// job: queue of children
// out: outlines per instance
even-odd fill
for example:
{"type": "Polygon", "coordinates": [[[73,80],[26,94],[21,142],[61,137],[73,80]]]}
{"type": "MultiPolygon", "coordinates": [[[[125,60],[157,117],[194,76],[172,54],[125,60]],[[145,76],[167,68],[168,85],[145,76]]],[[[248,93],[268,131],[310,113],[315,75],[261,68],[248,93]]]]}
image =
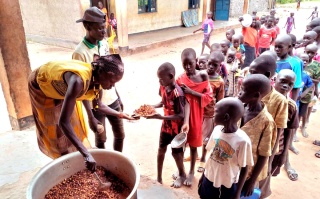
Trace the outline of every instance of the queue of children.
{"type": "MultiPolygon", "coordinates": [[[[212,44],[210,48],[210,54],[203,54],[204,43],[201,54],[197,59],[194,49],[189,48],[185,49],[181,56],[182,65],[185,71],[171,84],[182,89],[185,99],[184,119],[179,126],[180,132],[188,132],[187,141],[190,147],[190,170],[188,174],[185,173],[181,157],[177,163],[178,173],[173,175],[174,181],[172,186],[179,187],[183,184],[190,187],[193,181],[198,147],[202,146],[202,153],[197,171],[203,173],[199,180],[198,191],[200,198],[240,198],[240,196],[249,196],[255,193],[260,193],[260,198],[268,198],[271,194],[270,183],[280,172],[283,165],[290,180],[294,181],[298,179],[298,174],[290,163],[288,150],[292,150],[296,155],[300,152],[293,146],[300,119],[302,123],[301,130],[303,136],[307,137],[306,127],[309,117],[310,102],[314,95],[318,96],[318,83],[320,79],[320,63],[316,60],[316,56],[319,51],[317,29],[313,30],[320,22],[310,22],[307,27],[309,28],[301,45],[297,46],[295,35],[281,34],[278,25],[279,18],[275,17],[275,10],[271,10],[270,16],[262,16],[258,22],[258,17],[254,14],[251,26],[242,28],[242,33],[237,33],[232,29],[226,31],[226,39],[212,44]],[[274,45],[274,51],[270,50],[270,45],[274,45]],[[208,152],[209,158],[205,159],[208,152]]],[[[174,118],[181,111],[170,114],[176,121],[181,121],[181,116],[174,118]]],[[[157,168],[162,170],[163,158],[157,168]]],[[[161,176],[158,170],[158,181],[162,183],[161,176]]],[[[320,141],[315,140],[314,145],[320,145],[320,141]]],[[[161,119],[167,117],[155,115],[161,119]]],[[[320,158],[320,151],[315,155],[320,158]]],[[[172,73],[170,78],[173,82],[172,73]]],[[[160,142],[163,138],[161,133],[160,142]]],[[[286,33],[290,33],[287,28],[286,33]]],[[[179,134],[176,130],[175,135],[179,134]]],[[[172,140],[173,136],[168,140],[172,140]]]]}
{"type": "MultiPolygon", "coordinates": [[[[182,51],[181,61],[184,72],[176,78],[175,67],[167,62],[160,65],[157,74],[160,84],[159,92],[161,100],[154,108],[164,107],[164,115],[156,114],[145,118],[163,120],[160,132],[157,159],[157,181],[162,184],[162,170],[167,147],[178,133],[187,133],[187,139],[190,149],[190,168],[187,174],[183,164],[184,148],[172,148],[172,154],[179,172],[174,175],[173,187],[189,186],[193,184],[196,164],[197,148],[202,147],[201,157],[197,172],[201,172],[202,176],[199,180],[198,191],[200,198],[238,198],[260,192],[260,198],[265,198],[271,195],[271,176],[277,176],[280,172],[280,168],[284,166],[290,180],[298,180],[298,174],[290,163],[288,150],[299,153],[293,146],[294,137],[299,126],[299,121],[302,120],[301,132],[304,137],[308,136],[306,128],[312,108],[310,104],[314,95],[318,97],[318,84],[320,80],[320,65],[317,55],[319,51],[319,35],[320,19],[316,18],[308,24],[302,45],[293,53],[296,42],[294,35],[279,34],[275,27],[275,9],[268,16],[260,18],[261,27],[257,27],[257,16],[253,15],[252,25],[242,28],[242,33],[237,33],[232,29],[227,31],[225,40],[209,45],[209,40],[213,27],[210,20],[213,12],[208,12],[208,19],[202,30],[210,31],[205,34],[201,56],[197,57],[194,49],[188,47],[182,51]],[[203,54],[205,44],[210,47],[210,54],[203,54]],[[270,45],[274,44],[274,51],[270,51],[270,45]],[[209,152],[209,159],[205,157],[209,152]]],[[[79,76],[87,74],[77,74],[81,67],[85,67],[89,74],[86,80],[90,83],[86,88],[93,91],[84,101],[90,120],[90,127],[97,133],[96,124],[103,124],[102,120],[111,115],[120,128],[122,128],[122,119],[134,120],[131,116],[123,113],[118,93],[114,93],[113,103],[109,104],[103,102],[103,92],[101,88],[110,90],[123,76],[123,64],[119,55],[108,55],[108,49],[101,42],[105,34],[106,15],[95,7],[87,10],[83,18],[76,22],[82,22],[88,33],[77,47],[72,58],[83,61],[72,61],[74,68],[68,67],[61,63],[58,67],[65,73],[56,77],[76,86],[67,88],[72,95],[61,98],[58,92],[56,95],[63,107],[58,114],[70,119],[73,110],[77,110],[76,100],[79,95],[85,93],[79,76]],[[85,62],[92,62],[93,69],[85,62]],[[89,105],[89,100],[93,100],[95,104],[89,105]],[[93,18],[90,13],[99,14],[93,18]],[[92,75],[97,78],[88,79],[92,75]],[[97,120],[100,113],[101,119],[97,120]]],[[[60,122],[67,138],[84,155],[88,169],[95,171],[95,161],[85,148],[82,142],[87,136],[87,132],[82,132],[84,139],[80,141],[75,131],[70,128],[71,124],[60,122]]],[[[49,98],[33,80],[30,84],[30,95],[34,102],[35,117],[40,111],[40,102],[36,101],[37,90],[45,99],[49,98]]],[[[114,149],[122,152],[124,132],[118,129],[114,134],[114,149]]],[[[66,149],[54,155],[55,145],[47,149],[42,145],[42,151],[54,159],[70,149],[66,149]]],[[[103,149],[106,138],[106,132],[96,134],[96,146],[103,149]]],[[[48,128],[38,117],[40,126],[48,128]]],[[[320,146],[320,141],[315,140],[313,144],[320,146]]],[[[43,138],[39,137],[39,143],[44,143],[43,138]]],[[[39,69],[33,72],[34,76],[39,73],[39,69]]],[[[320,159],[320,151],[315,154],[320,159]]],[[[42,68],[49,70],[48,65],[42,68]]],[[[46,89],[54,90],[54,86],[46,89]]]]}

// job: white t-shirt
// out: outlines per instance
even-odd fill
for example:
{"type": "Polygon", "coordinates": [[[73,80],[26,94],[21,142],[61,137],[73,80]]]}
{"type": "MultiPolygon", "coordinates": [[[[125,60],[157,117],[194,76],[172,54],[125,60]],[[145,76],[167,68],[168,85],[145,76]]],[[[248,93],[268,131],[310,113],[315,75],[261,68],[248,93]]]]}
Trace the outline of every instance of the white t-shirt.
{"type": "Polygon", "coordinates": [[[223,126],[219,125],[215,127],[206,147],[206,150],[210,152],[210,158],[207,160],[204,174],[206,178],[212,182],[214,187],[218,188],[222,185],[230,189],[233,183],[238,183],[241,167],[249,166],[253,166],[254,163],[252,153],[252,148],[250,139],[244,131],[239,128],[236,132],[232,133],[226,133],[222,132],[223,126]]]}

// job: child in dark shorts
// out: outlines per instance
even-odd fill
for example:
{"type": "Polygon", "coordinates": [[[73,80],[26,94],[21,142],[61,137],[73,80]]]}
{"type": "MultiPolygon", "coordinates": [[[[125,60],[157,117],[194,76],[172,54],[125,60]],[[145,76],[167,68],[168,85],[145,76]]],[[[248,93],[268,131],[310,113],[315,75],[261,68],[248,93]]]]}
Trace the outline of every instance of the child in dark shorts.
{"type": "MultiPolygon", "coordinates": [[[[295,100],[294,102],[291,98],[287,97],[290,92],[292,89],[296,78],[294,72],[288,69],[283,69],[285,70],[281,70],[277,76],[274,88],[280,93],[287,98],[288,104],[288,109],[287,126],[284,130],[284,147],[290,147],[288,148],[293,147],[292,145],[292,141],[296,130],[299,126],[299,117],[298,110],[295,100]]],[[[298,174],[295,170],[291,165],[289,159],[289,154],[287,151],[286,154],[285,169],[287,173],[290,180],[294,181],[298,179],[298,174]]],[[[274,161],[272,163],[272,168],[273,168],[272,172],[273,176],[277,176],[280,172],[280,168],[277,163],[277,161],[279,157],[279,155],[275,155],[274,161]]]]}
{"type": "Polygon", "coordinates": [[[300,59],[302,60],[304,65],[304,69],[302,72],[302,76],[303,88],[299,97],[298,96],[299,104],[299,117],[302,122],[301,130],[303,137],[308,137],[308,133],[306,132],[306,128],[307,114],[308,106],[312,99],[314,90],[314,85],[311,78],[310,77],[306,72],[305,70],[306,66],[310,63],[309,60],[309,56],[306,54],[304,53],[299,55],[300,59]]]}
{"type": "MultiPolygon", "coordinates": [[[[175,82],[175,69],[172,64],[167,62],[161,65],[158,69],[157,74],[159,79],[160,85],[160,89],[159,93],[162,98],[161,102],[152,107],[157,108],[164,107],[164,116],[157,114],[150,116],[146,116],[147,119],[159,119],[163,120],[161,129],[157,159],[157,181],[162,184],[162,172],[163,164],[167,147],[178,133],[179,133],[183,124],[184,113],[185,99],[184,94],[181,88],[175,82]]],[[[179,171],[179,175],[176,179],[171,186],[177,188],[181,187],[182,184],[186,178],[186,175],[183,163],[183,148],[172,148],[172,155],[174,158],[179,171]]]]}

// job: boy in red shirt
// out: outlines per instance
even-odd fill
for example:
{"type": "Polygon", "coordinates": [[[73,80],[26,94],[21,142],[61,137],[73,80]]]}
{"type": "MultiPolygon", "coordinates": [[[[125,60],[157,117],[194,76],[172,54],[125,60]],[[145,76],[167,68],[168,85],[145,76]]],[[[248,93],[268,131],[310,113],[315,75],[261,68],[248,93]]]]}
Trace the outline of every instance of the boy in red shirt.
{"type": "MultiPolygon", "coordinates": [[[[174,138],[180,131],[183,124],[184,112],[185,99],[184,94],[180,86],[175,83],[175,70],[174,66],[170,63],[166,62],[159,67],[157,73],[159,80],[160,84],[160,88],[159,93],[162,98],[161,102],[152,107],[157,108],[164,107],[164,116],[157,114],[150,116],[145,117],[151,119],[159,119],[163,120],[161,129],[157,159],[157,181],[162,184],[162,174],[163,164],[167,147],[171,142],[174,138]]],[[[179,175],[172,185],[173,187],[177,188],[181,187],[182,184],[186,178],[186,174],[184,169],[183,160],[183,148],[172,148],[172,156],[174,157],[179,173],[179,175]]]]}
{"type": "Polygon", "coordinates": [[[269,17],[264,27],[263,25],[259,31],[259,54],[262,54],[264,51],[269,50],[270,50],[270,46],[274,41],[277,35],[277,33],[275,29],[273,27],[274,22],[274,18],[273,17],[269,17]]]}

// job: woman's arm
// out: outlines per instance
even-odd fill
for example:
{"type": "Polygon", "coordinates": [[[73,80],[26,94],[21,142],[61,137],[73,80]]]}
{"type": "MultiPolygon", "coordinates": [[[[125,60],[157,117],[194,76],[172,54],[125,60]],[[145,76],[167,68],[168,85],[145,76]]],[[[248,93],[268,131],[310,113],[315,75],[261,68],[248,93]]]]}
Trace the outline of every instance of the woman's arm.
{"type": "Polygon", "coordinates": [[[101,89],[99,92],[99,100],[98,98],[96,102],[96,99],[93,99],[95,100],[93,101],[98,103],[98,108],[96,110],[104,114],[114,116],[121,118],[127,119],[129,120],[133,120],[135,119],[129,116],[129,115],[122,112],[119,112],[109,107],[102,103],[101,99],[102,99],[103,92],[101,89]]]}
{"type": "Polygon", "coordinates": [[[68,85],[67,91],[63,102],[61,111],[58,125],[66,136],[77,149],[84,157],[86,162],[86,166],[89,170],[94,171],[96,170],[96,163],[94,159],[76,135],[72,126],[70,122],[70,119],[74,109],[76,101],[76,97],[79,95],[83,88],[84,84],[82,80],[79,76],[75,74],[70,72],[66,72],[64,75],[65,80],[68,85]]]}

